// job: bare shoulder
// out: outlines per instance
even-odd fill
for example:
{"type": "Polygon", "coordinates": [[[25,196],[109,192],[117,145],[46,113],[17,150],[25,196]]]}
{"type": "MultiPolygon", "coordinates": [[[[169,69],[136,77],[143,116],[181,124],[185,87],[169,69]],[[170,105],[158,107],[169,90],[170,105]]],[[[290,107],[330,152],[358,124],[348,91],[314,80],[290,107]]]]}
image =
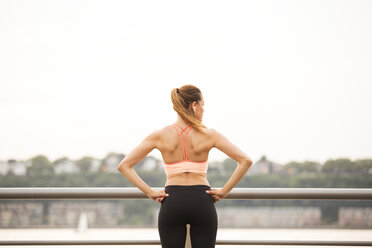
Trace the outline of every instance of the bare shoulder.
{"type": "Polygon", "coordinates": [[[221,136],[223,136],[219,131],[214,128],[209,128],[205,129],[207,133],[207,136],[208,134],[211,138],[216,139],[221,138],[221,136]]]}
{"type": "Polygon", "coordinates": [[[167,139],[167,138],[170,134],[171,133],[172,125],[165,125],[167,126],[160,127],[154,130],[152,133],[153,136],[156,137],[157,140],[160,140],[167,139]]]}
{"type": "Polygon", "coordinates": [[[218,131],[216,129],[212,128],[207,128],[205,129],[209,135],[215,135],[218,131]]]}
{"type": "Polygon", "coordinates": [[[162,127],[161,127],[156,130],[157,131],[159,135],[164,135],[170,132],[168,131],[172,129],[172,125],[167,125],[162,127]]]}
{"type": "Polygon", "coordinates": [[[169,128],[169,126],[164,126],[166,127],[159,127],[155,129],[154,128],[151,132],[150,131],[147,135],[145,139],[151,140],[154,141],[159,141],[167,131],[169,128]]]}
{"type": "Polygon", "coordinates": [[[212,128],[208,127],[210,128],[205,128],[206,134],[203,134],[207,136],[207,138],[211,143],[212,147],[214,147],[218,146],[219,143],[224,142],[225,139],[228,139],[222,135],[221,132],[220,132],[214,128],[212,128]]]}
{"type": "Polygon", "coordinates": [[[227,145],[232,146],[234,146],[228,138],[219,131],[213,128],[209,128],[209,133],[210,137],[213,141],[214,147],[218,148],[219,149],[223,149],[223,147],[227,145]]]}
{"type": "Polygon", "coordinates": [[[239,162],[242,161],[252,161],[251,158],[238,147],[233,143],[225,136],[220,132],[215,129],[211,128],[210,127],[209,131],[213,140],[213,146],[223,152],[232,159],[239,162]]]}

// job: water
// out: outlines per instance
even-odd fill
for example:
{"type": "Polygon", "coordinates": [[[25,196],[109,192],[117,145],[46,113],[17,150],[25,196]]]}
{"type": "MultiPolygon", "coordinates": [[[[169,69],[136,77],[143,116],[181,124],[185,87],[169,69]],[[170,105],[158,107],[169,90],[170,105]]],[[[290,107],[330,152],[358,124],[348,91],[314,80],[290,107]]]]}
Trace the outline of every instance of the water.
{"type": "MultiPolygon", "coordinates": [[[[50,229],[22,228],[6,229],[0,229],[0,240],[91,240],[159,240],[158,230],[155,228],[106,228],[108,229],[89,228],[84,231],[80,231],[77,229],[50,229]]],[[[336,240],[340,241],[345,240],[372,241],[372,229],[290,229],[280,228],[270,229],[266,228],[258,229],[252,228],[248,229],[230,228],[218,228],[217,239],[220,240],[310,240],[336,240]]],[[[310,247],[308,246],[250,246],[237,246],[236,247],[262,248],[287,247],[289,248],[310,247]]],[[[134,246],[119,246],[127,248],[160,248],[160,245],[136,245],[134,246]]],[[[93,247],[97,248],[110,247],[120,247],[118,246],[67,246],[70,248],[83,248],[93,247]]],[[[2,246],[5,247],[17,247],[21,248],[30,247],[45,247],[43,248],[62,247],[60,246],[2,246]]],[[[217,248],[226,248],[232,246],[224,245],[218,245],[217,248]]],[[[329,246],[316,246],[319,247],[331,247],[329,246]]]]}

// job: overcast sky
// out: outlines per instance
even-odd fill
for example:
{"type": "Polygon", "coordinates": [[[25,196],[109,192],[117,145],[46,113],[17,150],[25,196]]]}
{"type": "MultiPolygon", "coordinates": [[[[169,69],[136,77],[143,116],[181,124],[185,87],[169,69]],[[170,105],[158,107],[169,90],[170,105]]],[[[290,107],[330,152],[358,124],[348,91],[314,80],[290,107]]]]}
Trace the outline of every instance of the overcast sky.
{"type": "MultiPolygon", "coordinates": [[[[326,159],[348,158],[353,159],[372,158],[372,1],[314,1],[215,1],[57,1],[20,1],[6,0],[0,3],[0,160],[15,159],[23,160],[42,153],[52,160],[65,156],[75,160],[87,155],[102,159],[108,152],[128,153],[153,130],[175,122],[177,116],[172,108],[170,93],[173,88],[193,83],[202,90],[205,102],[204,124],[221,132],[256,161],[263,155],[278,163],[311,160],[323,163],[326,159]]],[[[226,158],[225,154],[213,148],[208,160],[220,160],[226,158]]],[[[155,150],[149,154],[161,159],[160,151],[155,150]]]]}

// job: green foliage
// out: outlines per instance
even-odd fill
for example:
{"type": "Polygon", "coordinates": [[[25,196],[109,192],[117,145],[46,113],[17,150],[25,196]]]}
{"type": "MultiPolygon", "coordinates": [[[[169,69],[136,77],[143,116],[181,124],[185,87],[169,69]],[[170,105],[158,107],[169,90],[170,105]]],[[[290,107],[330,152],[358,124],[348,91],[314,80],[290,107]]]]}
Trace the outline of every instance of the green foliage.
{"type": "Polygon", "coordinates": [[[93,160],[93,158],[88,156],[86,156],[80,159],[75,161],[77,165],[79,168],[80,172],[84,172],[83,173],[90,171],[92,162],[93,160]]]}
{"type": "Polygon", "coordinates": [[[339,158],[341,159],[331,160],[327,160],[322,167],[322,172],[324,173],[333,174],[354,173],[358,174],[358,172],[357,167],[355,167],[353,162],[349,159],[345,158],[339,158]]]}
{"type": "Polygon", "coordinates": [[[234,171],[237,166],[237,162],[231,159],[231,158],[227,158],[223,161],[222,165],[223,163],[223,169],[225,172],[226,173],[230,174],[234,171]]]}
{"type": "Polygon", "coordinates": [[[29,176],[50,176],[54,174],[54,169],[51,163],[47,157],[43,155],[39,155],[30,159],[31,165],[31,166],[27,168],[26,173],[29,176]]]}
{"type": "Polygon", "coordinates": [[[69,160],[68,157],[64,156],[65,157],[62,157],[58,159],[56,159],[53,163],[53,165],[55,165],[59,163],[64,162],[69,160]]]}
{"type": "Polygon", "coordinates": [[[293,170],[295,174],[302,173],[314,173],[318,172],[319,163],[310,161],[306,161],[303,163],[293,161],[284,165],[283,169],[287,171],[290,169],[292,169],[293,170]]]}
{"type": "Polygon", "coordinates": [[[372,174],[372,160],[370,159],[358,159],[360,160],[356,160],[354,163],[355,170],[353,171],[357,172],[357,174],[365,175],[370,174],[372,174]]]}

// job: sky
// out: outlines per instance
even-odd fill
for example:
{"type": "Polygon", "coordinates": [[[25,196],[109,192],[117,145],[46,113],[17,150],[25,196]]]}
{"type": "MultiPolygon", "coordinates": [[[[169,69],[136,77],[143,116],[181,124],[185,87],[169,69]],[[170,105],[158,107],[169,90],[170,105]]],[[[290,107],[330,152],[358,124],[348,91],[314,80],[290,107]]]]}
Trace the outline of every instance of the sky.
{"type": "MultiPolygon", "coordinates": [[[[292,161],[316,161],[322,163],[329,159],[348,158],[352,160],[372,158],[372,2],[355,0],[269,1],[119,1],[66,1],[21,1],[5,0],[0,2],[0,160],[16,159],[23,160],[42,154],[52,161],[64,156],[73,159],[89,156],[102,159],[109,152],[128,153],[154,130],[175,122],[178,116],[172,107],[170,93],[172,89],[187,84],[193,84],[202,90],[205,101],[203,123],[208,127],[218,130],[256,162],[264,155],[270,160],[283,164],[292,161]]],[[[228,158],[222,151],[212,148],[208,160],[215,161],[228,158]]],[[[154,149],[149,155],[161,159],[160,151],[154,149]]]]}

